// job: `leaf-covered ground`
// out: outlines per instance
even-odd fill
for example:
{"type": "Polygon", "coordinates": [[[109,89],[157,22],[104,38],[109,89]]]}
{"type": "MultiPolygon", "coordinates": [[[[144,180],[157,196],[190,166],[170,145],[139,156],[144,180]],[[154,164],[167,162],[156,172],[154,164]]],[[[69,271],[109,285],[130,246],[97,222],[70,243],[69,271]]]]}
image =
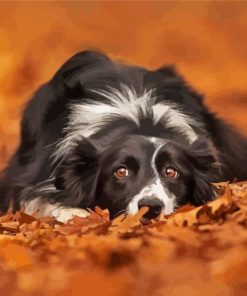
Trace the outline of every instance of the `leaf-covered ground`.
{"type": "Polygon", "coordinates": [[[247,182],[232,184],[223,183],[218,185],[222,193],[215,201],[201,207],[194,208],[190,206],[183,207],[174,215],[163,217],[148,224],[140,222],[140,218],[147,209],[143,208],[136,216],[128,217],[120,216],[110,222],[107,212],[97,209],[88,217],[84,219],[77,217],[65,224],[60,223],[49,217],[41,219],[20,212],[0,217],[0,289],[2,295],[156,295],[246,295],[247,283],[247,182]]]}

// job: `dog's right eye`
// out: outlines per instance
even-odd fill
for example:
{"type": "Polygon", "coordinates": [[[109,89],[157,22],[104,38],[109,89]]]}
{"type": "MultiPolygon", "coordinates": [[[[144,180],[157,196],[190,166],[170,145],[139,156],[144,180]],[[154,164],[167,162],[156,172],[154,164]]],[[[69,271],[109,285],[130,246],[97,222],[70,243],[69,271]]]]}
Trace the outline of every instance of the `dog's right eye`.
{"type": "Polygon", "coordinates": [[[115,173],[114,173],[117,178],[123,178],[127,176],[128,176],[129,172],[128,174],[128,169],[126,168],[127,167],[122,166],[118,167],[115,171],[115,173]]]}

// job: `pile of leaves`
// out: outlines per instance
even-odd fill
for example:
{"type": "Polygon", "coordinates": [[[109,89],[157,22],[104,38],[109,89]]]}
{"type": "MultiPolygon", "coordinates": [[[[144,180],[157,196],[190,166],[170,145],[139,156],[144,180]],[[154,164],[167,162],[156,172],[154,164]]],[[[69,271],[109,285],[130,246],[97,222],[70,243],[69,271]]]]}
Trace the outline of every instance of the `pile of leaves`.
{"type": "Polygon", "coordinates": [[[222,193],[215,201],[200,207],[185,206],[176,213],[167,217],[161,217],[148,223],[141,223],[141,218],[148,209],[143,208],[134,216],[120,216],[110,222],[108,212],[97,208],[86,218],[75,217],[66,224],[61,223],[50,217],[39,219],[34,215],[30,216],[23,212],[11,213],[0,217],[0,290],[3,295],[134,295],[233,295],[246,295],[247,283],[247,182],[233,184],[223,183],[217,185],[222,193]]]}

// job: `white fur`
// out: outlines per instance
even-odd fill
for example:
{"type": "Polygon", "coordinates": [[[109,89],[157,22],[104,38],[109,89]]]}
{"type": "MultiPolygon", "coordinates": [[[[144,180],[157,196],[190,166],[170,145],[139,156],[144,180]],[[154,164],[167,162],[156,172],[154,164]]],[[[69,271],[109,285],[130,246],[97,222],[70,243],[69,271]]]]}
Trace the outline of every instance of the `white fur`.
{"type": "Polygon", "coordinates": [[[186,136],[191,143],[195,141],[197,138],[197,136],[195,132],[192,127],[198,125],[193,119],[184,114],[180,111],[178,106],[173,103],[162,102],[155,104],[152,106],[154,117],[154,124],[159,123],[157,122],[161,121],[165,122],[166,127],[175,128],[176,128],[182,133],[186,136]]]}
{"type": "Polygon", "coordinates": [[[66,222],[74,216],[85,217],[89,216],[89,212],[84,209],[78,208],[65,207],[60,205],[61,204],[57,203],[52,204],[47,201],[46,201],[39,197],[36,198],[22,203],[21,206],[27,214],[32,214],[36,212],[39,217],[51,216],[55,217],[58,221],[65,223],[66,222]]]}
{"type": "Polygon", "coordinates": [[[176,104],[168,102],[164,102],[155,104],[154,90],[144,90],[143,94],[139,96],[134,89],[122,84],[121,91],[110,87],[105,90],[92,90],[92,92],[107,99],[107,103],[99,102],[84,102],[70,105],[71,111],[69,117],[69,123],[65,130],[67,132],[67,136],[58,144],[54,157],[56,160],[68,153],[80,136],[89,137],[101,130],[104,126],[115,118],[119,118],[124,117],[132,121],[138,126],[140,125],[140,118],[148,114],[152,114],[154,123],[163,122],[167,127],[176,128],[178,132],[183,133],[191,143],[196,140],[197,136],[192,126],[198,126],[198,124],[191,118],[181,112],[176,104]]]}
{"type": "Polygon", "coordinates": [[[159,176],[156,169],[155,161],[158,154],[161,148],[165,146],[166,144],[163,139],[157,138],[153,138],[156,140],[151,141],[154,145],[155,149],[156,148],[152,157],[151,162],[151,166],[157,177],[159,176]]]}
{"type": "Polygon", "coordinates": [[[153,157],[157,155],[158,151],[158,149],[159,149],[164,146],[166,142],[165,141],[164,139],[156,137],[152,137],[148,139],[150,140],[150,141],[156,149],[154,153],[153,157]]]}
{"type": "Polygon", "coordinates": [[[166,215],[170,214],[175,211],[176,203],[176,196],[172,193],[167,190],[162,184],[158,173],[156,168],[155,161],[157,155],[159,151],[165,144],[161,140],[161,139],[153,137],[149,140],[155,145],[156,149],[151,160],[151,167],[155,175],[155,180],[153,183],[149,184],[142,189],[138,194],[134,196],[128,206],[127,211],[128,213],[133,215],[134,214],[138,212],[138,203],[141,199],[150,197],[151,198],[156,198],[163,202],[164,203],[164,207],[162,213],[166,215]]]}
{"type": "Polygon", "coordinates": [[[150,197],[152,200],[152,198],[156,198],[163,202],[164,203],[164,207],[162,213],[167,215],[173,212],[175,208],[176,204],[176,197],[172,194],[167,191],[161,183],[160,179],[158,177],[154,182],[146,186],[136,195],[133,198],[129,204],[127,210],[128,214],[132,215],[138,212],[138,203],[141,199],[150,197]]]}

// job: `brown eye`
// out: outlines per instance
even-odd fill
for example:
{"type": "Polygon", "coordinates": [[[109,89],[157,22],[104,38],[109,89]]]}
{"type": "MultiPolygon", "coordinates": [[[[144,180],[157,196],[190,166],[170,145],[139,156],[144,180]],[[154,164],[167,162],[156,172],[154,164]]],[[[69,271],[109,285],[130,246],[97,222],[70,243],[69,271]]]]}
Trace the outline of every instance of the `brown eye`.
{"type": "Polygon", "coordinates": [[[123,178],[127,176],[128,176],[128,172],[127,168],[122,166],[123,167],[118,167],[115,172],[115,176],[118,178],[123,178]]]}
{"type": "Polygon", "coordinates": [[[162,175],[166,178],[176,178],[178,175],[178,173],[176,169],[172,167],[165,167],[162,171],[162,175]]]}

